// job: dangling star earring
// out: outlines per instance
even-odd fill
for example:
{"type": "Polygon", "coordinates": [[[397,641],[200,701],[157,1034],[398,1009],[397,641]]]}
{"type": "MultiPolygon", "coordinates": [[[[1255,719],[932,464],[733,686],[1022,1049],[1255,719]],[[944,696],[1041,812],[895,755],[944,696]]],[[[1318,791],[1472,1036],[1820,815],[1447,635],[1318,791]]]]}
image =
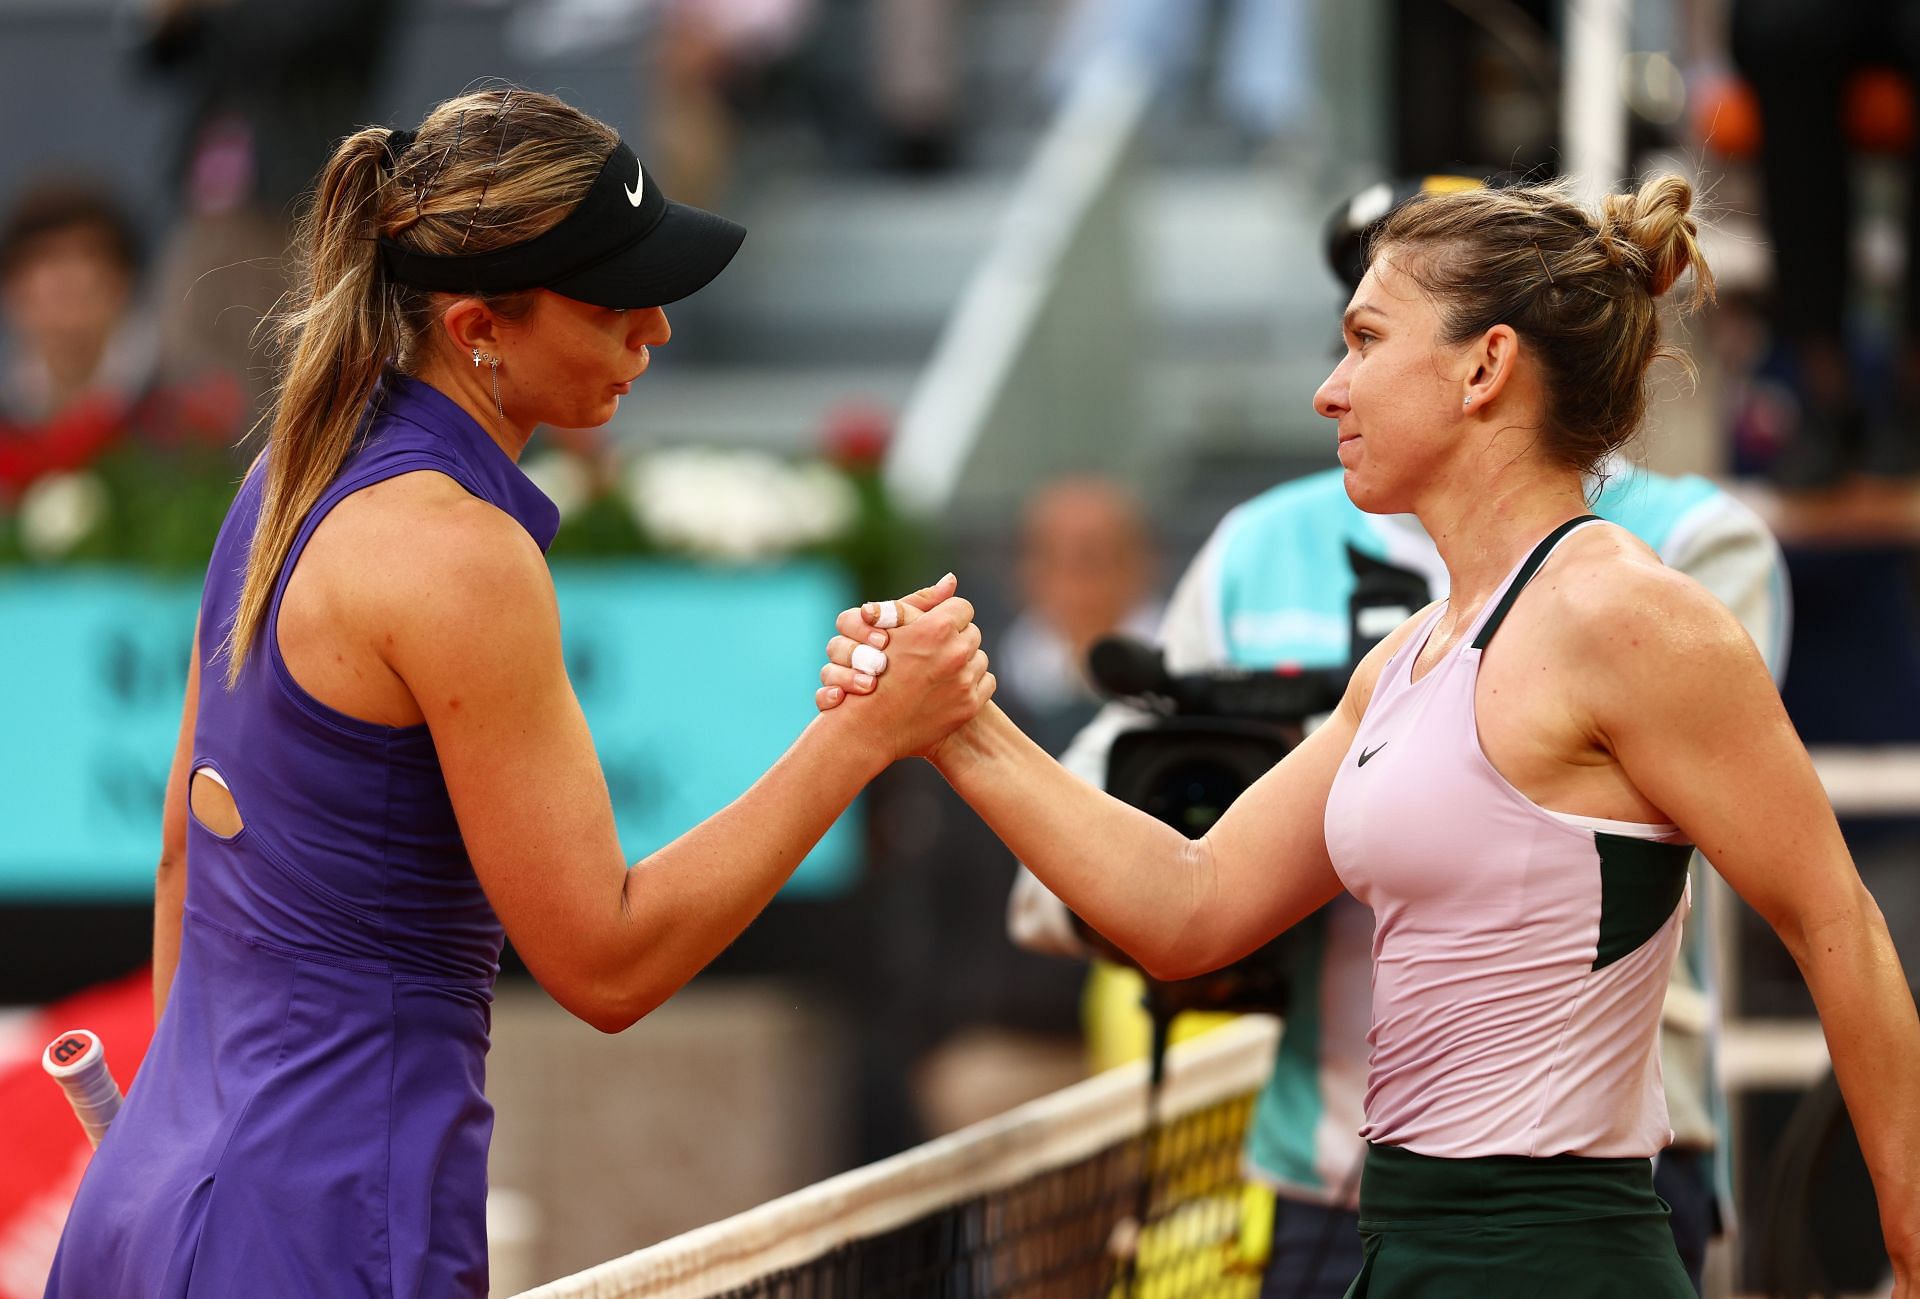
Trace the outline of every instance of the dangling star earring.
{"type": "Polygon", "coordinates": [[[490,354],[485,354],[477,347],[471,350],[475,368],[479,367],[484,359],[491,369],[492,393],[498,414],[504,420],[504,414],[499,385],[499,377],[500,358],[490,354]]]}

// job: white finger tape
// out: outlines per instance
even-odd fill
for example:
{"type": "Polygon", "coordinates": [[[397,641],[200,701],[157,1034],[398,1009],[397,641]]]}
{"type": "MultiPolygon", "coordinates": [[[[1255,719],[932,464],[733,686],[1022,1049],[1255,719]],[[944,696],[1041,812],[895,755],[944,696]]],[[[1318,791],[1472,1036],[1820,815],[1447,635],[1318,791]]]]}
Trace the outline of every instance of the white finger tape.
{"type": "Polygon", "coordinates": [[[879,602],[878,607],[878,616],[875,625],[882,629],[891,629],[900,626],[900,614],[898,602],[891,600],[879,602]]]}
{"type": "Polygon", "coordinates": [[[851,665],[855,671],[877,676],[886,671],[887,659],[883,652],[870,645],[855,645],[851,655],[851,665]]]}

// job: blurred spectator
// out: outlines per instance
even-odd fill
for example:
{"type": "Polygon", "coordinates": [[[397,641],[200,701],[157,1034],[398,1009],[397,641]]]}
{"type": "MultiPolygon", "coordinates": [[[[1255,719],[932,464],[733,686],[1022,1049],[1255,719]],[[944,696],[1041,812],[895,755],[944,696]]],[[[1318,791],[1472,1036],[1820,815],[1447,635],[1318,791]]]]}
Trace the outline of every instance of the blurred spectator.
{"type": "Polygon", "coordinates": [[[1086,66],[1103,56],[1119,52],[1147,71],[1164,91],[1209,64],[1204,43],[1218,7],[1217,53],[1213,59],[1216,104],[1224,117],[1248,142],[1258,145],[1277,139],[1307,140],[1313,111],[1314,6],[1306,0],[1225,0],[1218,6],[1198,0],[1071,0],[1046,76],[1051,93],[1063,96],[1086,66]]]}
{"type": "Polygon", "coordinates": [[[1086,676],[1086,653],[1100,637],[1116,631],[1151,640],[1157,631],[1161,610],[1152,597],[1157,567],[1153,540],[1139,503],[1120,486],[1099,478],[1067,478],[1041,488],[1026,504],[1016,571],[1022,609],[1002,639],[994,664],[1003,702],[1031,722],[1028,734],[1055,753],[1089,720],[1102,702],[1086,676]]]}
{"type": "Polygon", "coordinates": [[[562,60],[611,46],[638,46],[642,51],[641,84],[645,87],[653,136],[652,157],[678,199],[698,207],[716,202],[730,184],[744,108],[759,98],[774,74],[798,54],[812,30],[818,9],[816,0],[532,0],[519,6],[509,22],[509,44],[542,60],[562,60]]]}
{"type": "Polygon", "coordinates": [[[1903,305],[1890,380],[1879,385],[1848,343],[1849,310],[1858,299],[1849,272],[1855,209],[1849,186],[1849,144],[1843,123],[1848,82],[1864,65],[1893,65],[1910,79],[1920,68],[1920,0],[1866,0],[1837,7],[1812,0],[1734,0],[1731,53],[1758,98],[1761,120],[1760,156],[1767,228],[1774,251],[1773,324],[1800,398],[1800,420],[1772,468],[1781,487],[1801,491],[1833,485],[1852,467],[1884,479],[1920,475],[1920,222],[1909,217],[1903,305]]]}
{"type": "MultiPolygon", "coordinates": [[[[1005,903],[1018,867],[1010,853],[924,763],[896,766],[874,789],[871,961],[882,977],[872,982],[866,1051],[865,1154],[876,1157],[987,1117],[1083,1078],[1089,1061],[1080,1028],[1083,973],[1076,965],[1017,949],[1004,936],[1005,903]]],[[[1013,572],[1020,612],[994,652],[999,704],[1042,746],[1062,747],[1100,705],[1083,672],[1085,651],[1100,636],[1120,629],[1150,637],[1160,618],[1152,597],[1156,566],[1153,542],[1140,506],[1125,490],[1101,478],[1068,478],[1041,487],[1027,503],[1013,572]]],[[[962,572],[963,588],[989,599],[991,575],[962,572]]]]}
{"type": "Polygon", "coordinates": [[[41,475],[81,468],[129,439],[158,445],[216,445],[235,436],[243,413],[237,385],[214,374],[187,383],[167,376],[160,365],[153,323],[135,308],[140,265],[135,238],[127,217],[106,193],[79,182],[50,182],[28,189],[0,225],[0,316],[4,316],[6,348],[0,355],[0,504],[16,496],[41,475]]]}
{"type": "Polygon", "coordinates": [[[869,0],[871,88],[881,136],[881,164],[904,174],[933,174],[949,169],[958,159],[958,107],[960,80],[960,52],[955,25],[956,0],[869,0]]]}
{"type": "Polygon", "coordinates": [[[124,387],[151,366],[151,333],[132,327],[129,314],[140,263],[136,237],[126,217],[104,193],[82,183],[53,182],[31,189],[9,214],[0,237],[0,295],[14,347],[0,376],[0,407],[11,421],[40,421],[58,413],[87,391],[124,387]]]}
{"type": "Polygon", "coordinates": [[[799,44],[813,15],[813,0],[651,0],[659,11],[660,37],[651,120],[656,123],[666,171],[680,200],[699,206],[715,203],[726,187],[737,142],[735,100],[772,65],[790,55],[799,44]]]}
{"type": "Polygon", "coordinates": [[[144,0],[142,56],[149,67],[176,82],[189,107],[175,162],[181,208],[179,225],[163,258],[160,286],[162,340],[170,357],[195,366],[209,364],[246,376],[256,405],[264,399],[270,377],[267,366],[252,364],[254,326],[287,287],[282,267],[295,203],[309,188],[337,138],[365,119],[379,57],[406,6],[398,0],[144,0]]]}

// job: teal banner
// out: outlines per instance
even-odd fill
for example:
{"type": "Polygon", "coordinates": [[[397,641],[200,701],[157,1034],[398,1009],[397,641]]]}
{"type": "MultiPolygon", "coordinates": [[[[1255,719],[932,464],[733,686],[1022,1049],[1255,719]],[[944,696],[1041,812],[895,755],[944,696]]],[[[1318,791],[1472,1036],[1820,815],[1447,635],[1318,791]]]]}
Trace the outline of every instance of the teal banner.
{"type": "MultiPolygon", "coordinates": [[[[715,570],[661,563],[575,563],[555,566],[568,670],[595,738],[628,860],[638,860],[723,807],[771,764],[813,716],[812,694],[834,615],[852,601],[843,572],[826,564],[796,564],[760,570],[715,570]]],[[[167,770],[177,736],[199,587],[106,570],[0,577],[0,903],[40,899],[129,901],[151,896],[167,770]]],[[[843,817],[797,871],[785,895],[824,896],[845,890],[857,875],[860,845],[856,828],[843,817]]]]}

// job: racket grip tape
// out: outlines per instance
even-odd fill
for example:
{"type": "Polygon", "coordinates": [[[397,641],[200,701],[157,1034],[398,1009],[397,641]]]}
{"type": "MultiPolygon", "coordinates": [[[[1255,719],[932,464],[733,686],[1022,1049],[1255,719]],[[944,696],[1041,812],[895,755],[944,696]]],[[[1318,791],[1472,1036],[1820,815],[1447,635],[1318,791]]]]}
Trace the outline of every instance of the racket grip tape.
{"type": "Polygon", "coordinates": [[[93,1146],[97,1148],[120,1106],[122,1098],[119,1088],[108,1066],[100,1039],[89,1030],[75,1029],[60,1034],[45,1050],[42,1062],[46,1072],[60,1084],[93,1146]]]}

